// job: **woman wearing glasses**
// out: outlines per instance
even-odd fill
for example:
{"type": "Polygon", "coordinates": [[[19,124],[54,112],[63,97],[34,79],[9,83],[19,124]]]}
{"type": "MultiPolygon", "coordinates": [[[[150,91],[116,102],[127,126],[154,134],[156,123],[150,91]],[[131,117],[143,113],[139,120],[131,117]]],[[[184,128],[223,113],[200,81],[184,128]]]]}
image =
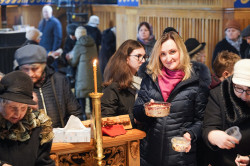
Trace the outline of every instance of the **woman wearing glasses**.
{"type": "Polygon", "coordinates": [[[205,111],[203,133],[203,137],[207,145],[213,150],[217,152],[216,157],[212,159],[210,164],[215,165],[236,165],[234,164],[241,165],[247,164],[249,163],[244,163],[237,159],[237,156],[246,156],[250,154],[250,145],[249,141],[250,137],[250,71],[250,59],[245,59],[237,62],[234,67],[234,72],[233,76],[229,77],[220,84],[220,86],[215,88],[216,89],[211,90],[208,104],[205,111]],[[238,126],[242,135],[241,141],[237,139],[225,133],[224,131],[233,126],[238,126]]]}
{"type": "Polygon", "coordinates": [[[135,120],[145,124],[145,130],[147,134],[146,138],[141,141],[141,166],[191,166],[197,165],[196,160],[196,155],[197,141],[201,136],[201,128],[203,116],[209,93],[208,85],[202,78],[211,76],[208,70],[201,70],[199,63],[191,63],[184,43],[181,37],[174,31],[171,31],[163,34],[157,41],[153,49],[149,62],[147,66],[147,70],[141,84],[141,87],[133,109],[135,120]],[[147,117],[145,113],[144,104],[153,100],[158,101],[171,102],[170,113],[168,116],[155,118],[151,117],[147,117]],[[191,146],[186,149],[186,153],[175,152],[172,148],[171,139],[176,136],[183,137],[189,142],[191,142],[191,146]]]}
{"type": "Polygon", "coordinates": [[[101,102],[102,116],[114,116],[128,114],[130,115],[131,120],[132,124],[134,122],[133,118],[132,109],[135,101],[136,91],[140,88],[141,78],[137,77],[137,72],[142,64],[147,58],[143,45],[138,42],[134,40],[127,40],[122,44],[110,59],[105,69],[104,74],[104,87],[105,87],[103,91],[104,95],[102,97],[101,102]]]}

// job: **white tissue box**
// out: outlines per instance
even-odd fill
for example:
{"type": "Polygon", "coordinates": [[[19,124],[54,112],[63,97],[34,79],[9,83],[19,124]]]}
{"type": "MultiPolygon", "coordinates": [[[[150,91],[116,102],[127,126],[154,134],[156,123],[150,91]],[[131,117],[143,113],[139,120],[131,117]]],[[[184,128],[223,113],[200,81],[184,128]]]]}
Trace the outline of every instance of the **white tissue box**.
{"type": "Polygon", "coordinates": [[[75,130],[77,129],[64,130],[64,128],[53,128],[54,136],[53,142],[66,142],[70,143],[79,142],[90,142],[91,138],[91,128],[79,129],[75,130]]]}

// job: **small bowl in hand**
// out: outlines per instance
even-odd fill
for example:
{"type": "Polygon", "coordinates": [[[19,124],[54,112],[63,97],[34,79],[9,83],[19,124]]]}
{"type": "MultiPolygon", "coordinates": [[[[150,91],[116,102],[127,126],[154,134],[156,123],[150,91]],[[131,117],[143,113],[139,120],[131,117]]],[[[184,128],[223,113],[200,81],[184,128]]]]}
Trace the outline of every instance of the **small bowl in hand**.
{"type": "Polygon", "coordinates": [[[190,144],[190,141],[189,141],[183,137],[173,137],[171,140],[173,150],[177,151],[178,152],[186,152],[186,151],[190,144]]]}
{"type": "Polygon", "coordinates": [[[145,103],[144,106],[146,115],[150,117],[164,117],[169,115],[170,111],[170,109],[171,103],[165,102],[147,102],[149,103],[145,103]]]}

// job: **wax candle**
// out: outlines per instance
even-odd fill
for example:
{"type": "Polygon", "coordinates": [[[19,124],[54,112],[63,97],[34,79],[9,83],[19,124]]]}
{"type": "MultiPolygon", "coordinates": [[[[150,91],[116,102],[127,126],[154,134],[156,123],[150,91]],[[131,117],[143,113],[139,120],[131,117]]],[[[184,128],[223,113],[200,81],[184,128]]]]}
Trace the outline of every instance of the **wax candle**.
{"type": "Polygon", "coordinates": [[[95,59],[93,63],[93,67],[94,79],[94,93],[97,93],[97,65],[96,67],[97,60],[95,59]]]}

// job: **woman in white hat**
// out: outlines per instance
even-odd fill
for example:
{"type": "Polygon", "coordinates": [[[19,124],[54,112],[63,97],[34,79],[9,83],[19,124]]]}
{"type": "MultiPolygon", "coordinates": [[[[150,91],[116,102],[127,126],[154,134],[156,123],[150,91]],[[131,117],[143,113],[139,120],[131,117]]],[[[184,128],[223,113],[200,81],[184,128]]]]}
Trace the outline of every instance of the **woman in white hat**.
{"type": "MultiPolygon", "coordinates": [[[[215,158],[211,159],[211,165],[235,165],[235,160],[238,154],[242,156],[246,156],[250,154],[250,145],[249,141],[250,137],[250,75],[250,69],[249,62],[250,64],[250,59],[245,59],[237,62],[234,67],[234,74],[222,82],[219,86],[214,89],[210,91],[210,95],[208,103],[205,112],[203,127],[203,137],[208,147],[215,151],[214,153],[216,153],[215,158]],[[242,135],[241,141],[235,138],[226,134],[225,130],[233,126],[238,126],[242,135]]],[[[249,163],[244,163],[240,160],[237,160],[237,165],[244,165],[249,163]]]]}

